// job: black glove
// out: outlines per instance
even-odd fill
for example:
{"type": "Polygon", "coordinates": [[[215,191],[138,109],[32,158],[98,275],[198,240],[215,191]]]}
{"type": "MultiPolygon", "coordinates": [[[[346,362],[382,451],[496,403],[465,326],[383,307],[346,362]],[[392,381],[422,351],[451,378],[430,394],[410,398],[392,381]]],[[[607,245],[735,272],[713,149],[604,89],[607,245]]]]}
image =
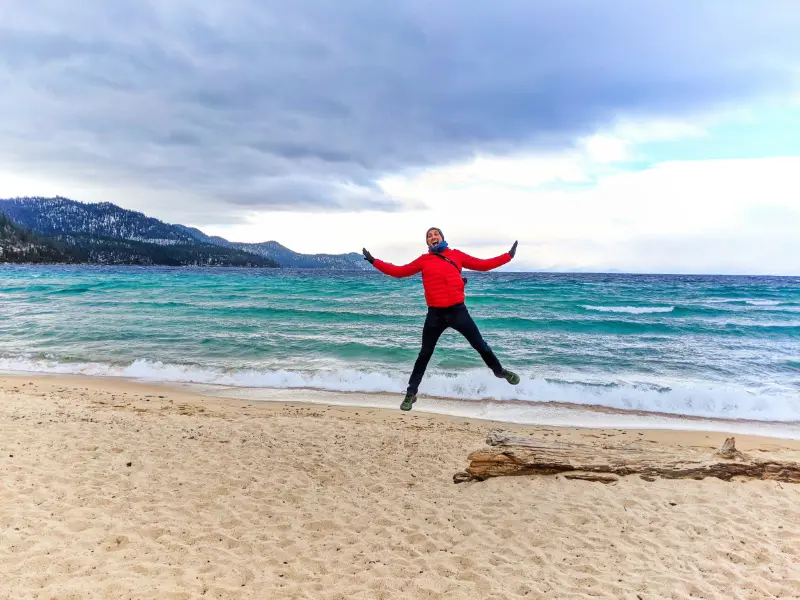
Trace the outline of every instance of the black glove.
{"type": "Polygon", "coordinates": [[[362,252],[364,256],[364,260],[367,260],[370,264],[374,264],[374,258],[369,251],[364,248],[362,248],[362,252]]]}
{"type": "Polygon", "coordinates": [[[518,243],[518,241],[515,241],[508,253],[513,259],[515,255],[518,243]]]}

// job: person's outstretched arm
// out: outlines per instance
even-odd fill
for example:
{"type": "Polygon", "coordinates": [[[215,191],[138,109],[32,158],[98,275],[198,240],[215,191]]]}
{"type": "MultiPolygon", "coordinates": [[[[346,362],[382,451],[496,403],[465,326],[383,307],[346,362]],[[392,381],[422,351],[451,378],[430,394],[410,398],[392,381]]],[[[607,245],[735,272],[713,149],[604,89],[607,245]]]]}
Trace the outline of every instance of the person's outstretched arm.
{"type": "Polygon", "coordinates": [[[405,265],[398,266],[375,258],[365,249],[362,249],[365,259],[381,272],[396,278],[401,278],[411,276],[419,273],[422,269],[419,258],[405,265]]]}
{"type": "Polygon", "coordinates": [[[508,252],[493,258],[487,259],[480,259],[469,255],[461,251],[457,251],[461,254],[462,265],[464,268],[476,271],[488,271],[499,267],[510,262],[515,255],[518,242],[516,240],[508,252]]]}

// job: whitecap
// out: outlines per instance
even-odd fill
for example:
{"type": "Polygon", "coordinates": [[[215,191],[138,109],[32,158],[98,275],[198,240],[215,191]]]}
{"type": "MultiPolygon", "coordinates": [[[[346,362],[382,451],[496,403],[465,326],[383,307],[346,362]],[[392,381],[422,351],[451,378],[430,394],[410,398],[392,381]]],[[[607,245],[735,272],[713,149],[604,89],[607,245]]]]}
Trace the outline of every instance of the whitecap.
{"type": "Polygon", "coordinates": [[[668,313],[673,311],[675,307],[674,306],[662,307],[647,307],[625,306],[600,306],[584,305],[583,308],[590,311],[617,313],[638,314],[661,313],[668,313]]]}

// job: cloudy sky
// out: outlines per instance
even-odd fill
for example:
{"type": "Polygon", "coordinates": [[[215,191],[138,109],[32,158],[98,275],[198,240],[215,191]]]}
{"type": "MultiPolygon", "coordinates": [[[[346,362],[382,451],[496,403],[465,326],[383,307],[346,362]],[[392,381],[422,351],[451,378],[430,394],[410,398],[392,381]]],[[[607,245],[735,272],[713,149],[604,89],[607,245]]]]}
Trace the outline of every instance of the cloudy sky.
{"type": "Polygon", "coordinates": [[[424,230],[439,225],[451,244],[481,257],[500,254],[517,238],[521,248],[509,269],[800,274],[800,8],[796,0],[619,0],[377,1],[371,0],[113,0],[2,0],[0,8],[0,196],[60,195],[87,202],[107,201],[239,241],[277,240],[300,252],[370,251],[392,262],[406,262],[424,250],[424,230]]]}

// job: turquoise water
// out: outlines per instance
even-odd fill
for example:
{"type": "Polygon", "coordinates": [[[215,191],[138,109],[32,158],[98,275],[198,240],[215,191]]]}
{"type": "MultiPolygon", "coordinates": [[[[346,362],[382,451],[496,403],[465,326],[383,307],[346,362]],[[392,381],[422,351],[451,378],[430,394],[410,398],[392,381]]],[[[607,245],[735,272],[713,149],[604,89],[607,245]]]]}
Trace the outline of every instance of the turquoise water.
{"type": "MultiPolygon", "coordinates": [[[[418,350],[425,307],[419,276],[399,281],[374,272],[86,267],[37,267],[0,265],[0,369],[126,376],[146,379],[272,388],[305,387],[334,390],[403,392],[418,350]]],[[[419,393],[468,400],[486,399],[570,403],[681,415],[800,422],[800,278],[499,273],[470,273],[466,305],[503,364],[522,375],[522,383],[515,387],[493,377],[462,337],[450,330],[442,337],[419,393]]]]}

